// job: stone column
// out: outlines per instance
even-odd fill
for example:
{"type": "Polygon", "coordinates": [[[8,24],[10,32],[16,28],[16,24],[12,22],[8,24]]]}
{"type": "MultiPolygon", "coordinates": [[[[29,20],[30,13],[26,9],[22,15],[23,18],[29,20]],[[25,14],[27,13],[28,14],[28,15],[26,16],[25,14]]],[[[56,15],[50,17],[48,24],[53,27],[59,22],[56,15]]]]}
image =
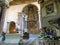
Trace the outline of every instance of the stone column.
{"type": "Polygon", "coordinates": [[[1,26],[1,31],[0,32],[2,32],[4,27],[5,17],[6,8],[4,6],[3,9],[1,21],[1,24],[0,22],[1,26]]]}
{"type": "Polygon", "coordinates": [[[5,6],[5,3],[3,6],[4,10],[3,8],[3,15],[2,19],[4,20],[2,20],[3,24],[2,22],[3,26],[3,32],[7,33],[7,28],[6,17],[6,10],[9,8],[5,6]]]}
{"type": "Polygon", "coordinates": [[[7,30],[5,24],[8,25],[5,23],[6,17],[6,15],[5,14],[8,7],[9,9],[9,2],[13,0],[8,0],[10,1],[6,0],[2,0],[3,4],[2,2],[1,5],[3,8],[3,10],[1,22],[0,24],[1,28],[0,30],[2,30],[0,32],[4,31],[5,33],[7,30]]]}
{"type": "Polygon", "coordinates": [[[27,32],[28,31],[27,26],[27,20],[28,16],[26,14],[25,16],[24,19],[25,17],[24,22],[24,31],[27,32]]]}
{"type": "Polygon", "coordinates": [[[19,11],[18,16],[18,26],[20,26],[16,28],[19,28],[19,34],[23,33],[22,32],[22,15],[19,11]]]}
{"type": "Polygon", "coordinates": [[[1,12],[0,15],[1,15],[0,19],[1,17],[0,22],[0,33],[2,33],[2,27],[3,23],[2,25],[3,21],[3,18],[2,20],[3,14],[2,16],[3,12],[3,7],[1,5],[1,12]]]}
{"type": "Polygon", "coordinates": [[[41,19],[40,10],[38,10],[38,14],[39,20],[39,31],[42,27],[41,26],[41,19]]]}
{"type": "Polygon", "coordinates": [[[23,13],[22,16],[22,35],[25,31],[26,33],[28,29],[27,28],[27,15],[23,13]]]}
{"type": "Polygon", "coordinates": [[[24,14],[22,14],[22,35],[23,37],[24,27],[24,14]]]}

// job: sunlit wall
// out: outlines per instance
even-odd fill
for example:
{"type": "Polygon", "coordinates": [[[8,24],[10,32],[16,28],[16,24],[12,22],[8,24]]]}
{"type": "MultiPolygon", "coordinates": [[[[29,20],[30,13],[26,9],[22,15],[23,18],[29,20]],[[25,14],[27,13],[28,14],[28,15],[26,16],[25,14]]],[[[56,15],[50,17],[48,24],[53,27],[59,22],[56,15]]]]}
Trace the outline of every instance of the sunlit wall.
{"type": "MultiPolygon", "coordinates": [[[[21,13],[23,9],[26,5],[29,5],[27,4],[22,4],[18,5],[10,6],[10,7],[6,9],[5,18],[4,24],[3,31],[6,32],[8,31],[9,33],[8,29],[9,30],[7,25],[9,24],[6,24],[12,21],[14,21],[17,25],[18,21],[18,13],[20,12],[21,13]]],[[[41,28],[40,15],[40,4],[37,3],[39,2],[33,2],[35,3],[30,3],[36,5],[38,8],[39,20],[39,25],[40,23],[39,27],[40,26],[39,28],[41,28]]]]}

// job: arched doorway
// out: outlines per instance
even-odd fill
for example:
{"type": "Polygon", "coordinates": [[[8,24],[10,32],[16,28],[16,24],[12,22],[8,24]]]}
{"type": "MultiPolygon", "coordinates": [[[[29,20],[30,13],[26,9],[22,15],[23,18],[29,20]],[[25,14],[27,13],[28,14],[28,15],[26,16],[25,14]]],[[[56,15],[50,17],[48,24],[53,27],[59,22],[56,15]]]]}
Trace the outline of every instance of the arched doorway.
{"type": "Polygon", "coordinates": [[[10,22],[9,33],[16,33],[16,26],[15,22],[12,21],[10,22]]]}
{"type": "Polygon", "coordinates": [[[38,15],[38,9],[35,5],[31,4],[27,5],[27,6],[23,8],[23,12],[27,15],[28,15],[28,23],[27,28],[28,26],[28,32],[33,34],[37,34],[38,32],[38,23],[39,25],[38,20],[39,22],[38,18],[39,20],[38,15]]]}

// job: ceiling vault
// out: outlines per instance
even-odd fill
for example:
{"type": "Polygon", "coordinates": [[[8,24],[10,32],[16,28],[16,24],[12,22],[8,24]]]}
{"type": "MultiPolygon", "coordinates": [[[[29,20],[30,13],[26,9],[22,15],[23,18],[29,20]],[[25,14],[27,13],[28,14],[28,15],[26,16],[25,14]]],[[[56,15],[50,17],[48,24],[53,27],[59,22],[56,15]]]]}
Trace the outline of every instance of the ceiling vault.
{"type": "Polygon", "coordinates": [[[13,5],[23,4],[28,3],[37,2],[39,0],[14,0],[12,1],[8,4],[13,5]]]}

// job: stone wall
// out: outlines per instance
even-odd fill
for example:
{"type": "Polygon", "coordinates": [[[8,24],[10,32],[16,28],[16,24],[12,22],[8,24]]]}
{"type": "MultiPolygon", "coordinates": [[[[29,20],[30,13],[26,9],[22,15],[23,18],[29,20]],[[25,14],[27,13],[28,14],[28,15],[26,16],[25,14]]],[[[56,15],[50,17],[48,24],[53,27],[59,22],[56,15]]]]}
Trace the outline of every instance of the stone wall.
{"type": "Polygon", "coordinates": [[[41,3],[40,1],[41,9],[41,15],[42,23],[42,27],[45,27],[47,24],[49,20],[55,20],[59,18],[60,18],[60,12],[59,14],[60,10],[60,4],[59,6],[60,3],[58,1],[52,0],[43,0],[45,1],[41,3]]]}

